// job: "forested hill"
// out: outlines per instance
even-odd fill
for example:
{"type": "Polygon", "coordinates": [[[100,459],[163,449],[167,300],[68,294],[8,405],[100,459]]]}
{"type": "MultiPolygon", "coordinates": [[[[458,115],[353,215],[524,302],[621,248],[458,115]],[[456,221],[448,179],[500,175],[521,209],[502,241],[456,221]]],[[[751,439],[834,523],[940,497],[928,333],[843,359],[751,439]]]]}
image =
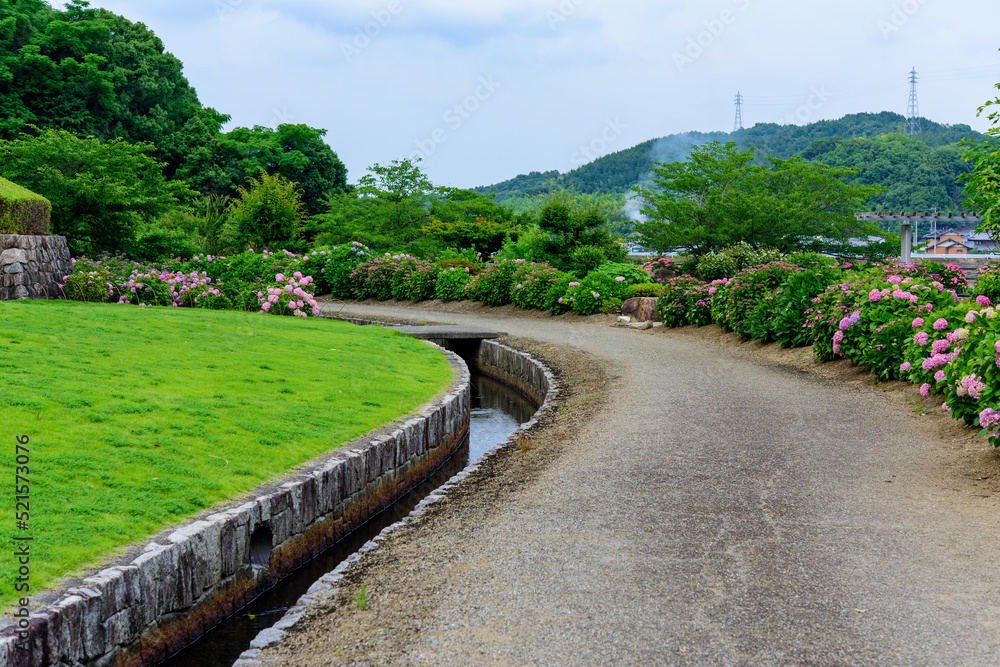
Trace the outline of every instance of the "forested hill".
{"type": "Polygon", "coordinates": [[[861,170],[857,180],[887,188],[888,192],[870,203],[888,207],[953,209],[958,206],[961,188],[955,185],[955,177],[969,167],[961,158],[962,149],[957,144],[964,138],[979,140],[985,136],[964,125],[945,125],[921,119],[922,133],[911,138],[905,135],[906,118],[896,112],[851,114],[840,119],[819,121],[802,126],[765,123],[734,132],[674,134],[607,155],[564,174],[557,171],[533,172],[490,186],[475,188],[481,194],[495,193],[500,201],[566,189],[572,189],[589,194],[622,194],[638,183],[648,180],[650,168],[656,163],[685,160],[692,146],[714,141],[734,141],[741,147],[754,146],[758,163],[766,163],[768,156],[783,158],[799,155],[835,166],[851,166],[861,170]]]}

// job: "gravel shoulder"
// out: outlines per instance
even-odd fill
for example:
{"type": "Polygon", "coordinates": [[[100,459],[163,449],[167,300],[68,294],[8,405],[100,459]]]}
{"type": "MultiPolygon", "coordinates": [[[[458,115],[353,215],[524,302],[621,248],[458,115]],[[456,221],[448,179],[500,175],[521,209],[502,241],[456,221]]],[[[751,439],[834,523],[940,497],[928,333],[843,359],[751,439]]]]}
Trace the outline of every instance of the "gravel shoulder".
{"type": "Polygon", "coordinates": [[[814,365],[809,352],[743,343],[715,328],[639,331],[610,328],[611,316],[551,318],[521,311],[436,303],[432,304],[346,304],[345,311],[372,319],[470,323],[499,327],[513,334],[509,343],[538,355],[557,375],[562,391],[554,410],[519,445],[508,448],[429,510],[349,567],[339,588],[321,597],[282,642],[263,651],[259,659],[270,665],[579,664],[992,664],[1000,663],[1000,598],[992,560],[997,544],[997,454],[902,382],[874,386],[862,371],[842,363],[814,365]],[[354,604],[362,584],[366,591],[366,610],[354,604]]]}

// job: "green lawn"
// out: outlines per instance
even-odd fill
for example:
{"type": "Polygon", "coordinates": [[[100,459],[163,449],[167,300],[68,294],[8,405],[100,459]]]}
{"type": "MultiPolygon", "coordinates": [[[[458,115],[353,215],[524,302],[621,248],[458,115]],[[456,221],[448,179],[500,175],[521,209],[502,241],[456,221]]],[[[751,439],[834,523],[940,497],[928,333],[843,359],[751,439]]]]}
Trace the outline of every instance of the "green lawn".
{"type": "Polygon", "coordinates": [[[242,493],[344,443],[412,411],[445,388],[453,377],[446,359],[423,343],[378,327],[357,327],[346,323],[225,311],[90,304],[60,301],[0,302],[0,476],[4,513],[0,515],[0,538],[5,556],[0,559],[0,609],[16,599],[13,588],[16,567],[8,546],[15,535],[31,535],[31,592],[34,593],[202,509],[242,493]],[[16,436],[30,436],[30,521],[28,531],[17,530],[14,513],[16,436]]]}

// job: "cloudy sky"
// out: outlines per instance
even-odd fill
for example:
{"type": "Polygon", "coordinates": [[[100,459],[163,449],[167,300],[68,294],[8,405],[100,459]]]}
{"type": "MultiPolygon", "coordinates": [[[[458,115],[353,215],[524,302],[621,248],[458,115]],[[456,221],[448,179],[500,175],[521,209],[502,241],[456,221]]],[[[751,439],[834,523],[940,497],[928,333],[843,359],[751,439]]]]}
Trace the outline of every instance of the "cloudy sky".
{"type": "Polygon", "coordinates": [[[859,112],[907,111],[910,68],[918,70],[919,114],[934,121],[986,130],[989,121],[975,116],[978,107],[997,93],[993,86],[1000,80],[1000,1],[987,0],[670,0],[372,0],[92,0],[92,6],[101,6],[151,27],[183,65],[202,102],[232,116],[230,127],[303,123],[328,130],[327,141],[346,164],[353,183],[373,164],[417,155],[435,184],[468,187],[490,184],[533,170],[569,170],[598,156],[675,132],[733,130],[737,91],[744,96],[743,126],[760,122],[803,123],[859,112]]]}

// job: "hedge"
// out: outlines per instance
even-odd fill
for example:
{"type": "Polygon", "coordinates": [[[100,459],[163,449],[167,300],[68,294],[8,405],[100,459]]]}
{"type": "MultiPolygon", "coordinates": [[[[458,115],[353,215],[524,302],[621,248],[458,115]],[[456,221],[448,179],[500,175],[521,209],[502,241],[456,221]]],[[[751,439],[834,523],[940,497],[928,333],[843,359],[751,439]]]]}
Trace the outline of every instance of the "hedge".
{"type": "Polygon", "coordinates": [[[50,234],[50,223],[52,207],[49,200],[5,179],[0,178],[0,234],[46,235],[50,234]]]}

